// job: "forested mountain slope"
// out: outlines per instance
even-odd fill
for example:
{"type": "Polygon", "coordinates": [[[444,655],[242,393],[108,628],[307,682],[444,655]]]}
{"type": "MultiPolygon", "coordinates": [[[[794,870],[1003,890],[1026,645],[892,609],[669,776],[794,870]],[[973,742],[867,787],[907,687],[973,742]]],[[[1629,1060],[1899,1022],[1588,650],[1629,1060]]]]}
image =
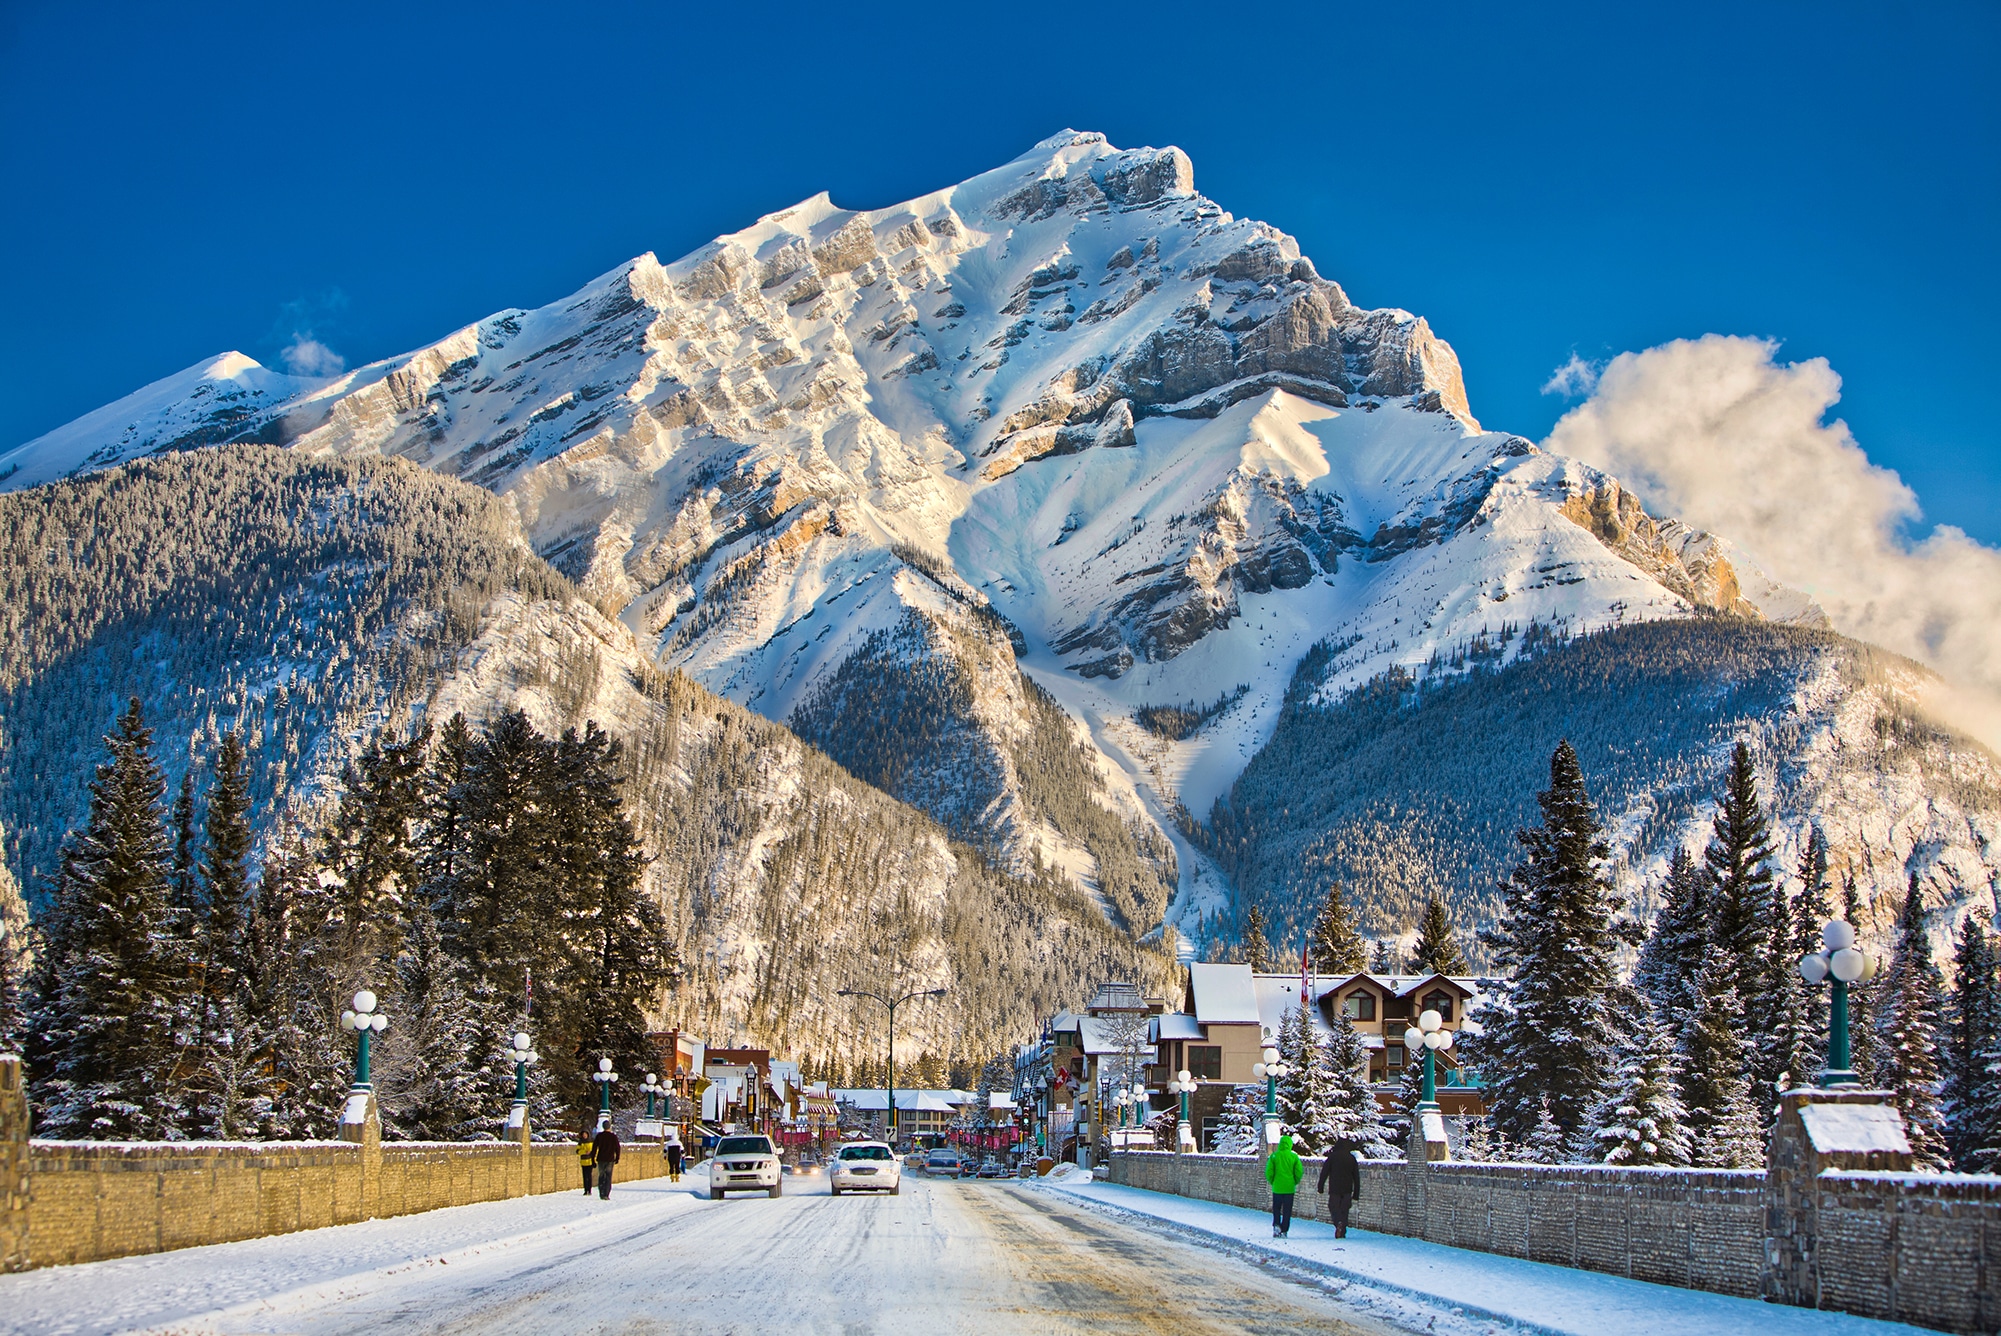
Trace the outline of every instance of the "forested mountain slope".
{"type": "Polygon", "coordinates": [[[1413,927],[1428,895],[1441,895],[1464,926],[1492,920],[1496,883],[1521,856],[1513,832],[1533,824],[1552,749],[1568,738],[1611,832],[1620,881],[1645,904],[1675,844],[1700,852],[1736,739],[1749,738],[1769,794],[1783,871],[1793,870],[1810,824],[1821,827],[1835,880],[1853,876],[1875,926],[1884,927],[1914,873],[1943,926],[1968,902],[1990,907],[2001,881],[2001,763],[1981,745],[1926,720],[1914,707],[1928,672],[1907,660],[1825,631],[1719,616],[1618,627],[1566,640],[1531,628],[1508,647],[1497,638],[1458,662],[1438,661],[1427,674],[1393,673],[1331,698],[1319,694],[1337,656],[1325,645],[1302,661],[1272,739],[1210,813],[1210,848],[1287,942],[1298,940],[1330,881],[1343,884],[1366,932],[1398,935],[1413,927]]]}
{"type": "Polygon", "coordinates": [[[1110,973],[1166,983],[1166,960],[1141,950],[1069,882],[996,873],[931,820],[854,778],[784,729],[652,665],[630,636],[527,549],[503,500],[406,463],[237,445],[166,456],[0,497],[0,603],[9,622],[0,646],[0,826],[31,889],[49,870],[62,832],[80,818],[98,739],[129,695],[142,698],[172,785],[231,728],[249,741],[258,834],[318,822],[344,767],[371,739],[404,736],[462,713],[475,722],[520,708],[547,734],[594,719],[626,744],[628,801],[648,853],[647,886],[663,906],[688,969],[676,994],[659,1000],[659,1015],[709,1034],[844,1059],[858,1020],[834,990],[899,977],[952,990],[948,1004],[909,1016],[902,1033],[913,1051],[982,1058],[1110,973]]]}

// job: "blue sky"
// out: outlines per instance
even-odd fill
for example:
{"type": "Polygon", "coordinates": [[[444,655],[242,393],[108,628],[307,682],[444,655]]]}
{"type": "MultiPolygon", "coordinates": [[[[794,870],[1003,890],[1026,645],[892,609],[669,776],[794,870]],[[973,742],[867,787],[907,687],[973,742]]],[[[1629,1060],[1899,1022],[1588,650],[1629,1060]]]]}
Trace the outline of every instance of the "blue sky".
{"type": "Polygon", "coordinates": [[[1784,360],[1826,356],[1846,382],[1838,410],[1874,460],[1902,472],[1934,521],[2001,544],[2001,435],[1990,399],[2001,342],[1995,238],[2001,235],[2001,6],[1812,4],[1635,6],[1314,5],[664,6],[457,5],[88,6],[14,1],[0,6],[0,299],[0,448],[229,347],[270,362],[306,331],[354,364],[413,348],[499,307],[543,304],[645,249],[669,258],[823,188],[844,206],[879,206],[976,173],[1064,126],[1101,130],[1118,145],[1177,143],[1193,156],[1199,188],[1232,211],[1280,225],[1359,303],[1419,311],[1460,351],[1474,409],[1487,424],[1540,438],[1567,404],[1539,391],[1557,365],[1714,332],[1781,339],[1784,360]]]}

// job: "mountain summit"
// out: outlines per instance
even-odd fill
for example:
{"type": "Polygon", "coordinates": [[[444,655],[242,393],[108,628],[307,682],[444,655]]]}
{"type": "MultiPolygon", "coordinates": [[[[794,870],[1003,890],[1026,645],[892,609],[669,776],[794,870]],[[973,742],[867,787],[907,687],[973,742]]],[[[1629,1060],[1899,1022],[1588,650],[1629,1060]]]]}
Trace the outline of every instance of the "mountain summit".
{"type": "Polygon", "coordinates": [[[1767,578],[1723,539],[1650,514],[1615,478],[1477,422],[1453,350],[1410,312],[1357,309],[1282,230],[1232,215],[1197,192],[1192,163],[1178,148],[1117,150],[1097,134],[1063,131],[991,172],[890,208],[850,212],[820,194],[666,265],[643,254],[548,307],[498,312],[425,348],[320,382],[284,377],[230,353],[0,456],[0,488],[224,439],[403,457],[509,497],[532,546],[629,627],[656,660],[799,732],[863,778],[923,808],[1007,864],[1066,869],[1134,933],[1215,914],[1229,888],[1191,832],[1271,737],[1286,703],[1328,705],[1383,674],[1512,662],[1535,637],[1718,613],[1812,627],[1825,621],[1808,598],[1767,578]]]}

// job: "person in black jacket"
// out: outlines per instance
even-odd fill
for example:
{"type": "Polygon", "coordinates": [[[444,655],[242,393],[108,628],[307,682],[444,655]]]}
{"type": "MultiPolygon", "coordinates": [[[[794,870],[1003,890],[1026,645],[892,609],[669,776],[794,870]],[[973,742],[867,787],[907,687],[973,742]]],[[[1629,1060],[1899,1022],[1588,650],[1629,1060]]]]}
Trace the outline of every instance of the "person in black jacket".
{"type": "Polygon", "coordinates": [[[1345,1238],[1352,1203],[1359,1198],[1360,1177],[1354,1142],[1345,1139],[1336,1142],[1326,1155],[1318,1181],[1319,1190],[1329,1195],[1330,1217],[1336,1228],[1336,1238],[1345,1238]]]}
{"type": "Polygon", "coordinates": [[[613,1176],[613,1170],[620,1157],[620,1142],[607,1120],[599,1129],[592,1141],[597,1177],[598,1192],[601,1199],[609,1199],[613,1176]]]}

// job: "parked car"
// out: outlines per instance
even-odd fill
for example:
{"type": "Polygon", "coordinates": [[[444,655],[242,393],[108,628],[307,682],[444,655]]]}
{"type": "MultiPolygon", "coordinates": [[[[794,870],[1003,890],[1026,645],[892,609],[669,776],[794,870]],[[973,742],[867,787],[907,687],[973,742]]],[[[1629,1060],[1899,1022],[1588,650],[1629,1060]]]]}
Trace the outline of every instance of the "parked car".
{"type": "Polygon", "coordinates": [[[719,1201],[732,1191],[764,1190],[772,1199],[782,1195],[781,1161],[770,1139],[762,1134],[722,1137],[710,1164],[710,1198],[719,1201]]]}
{"type": "Polygon", "coordinates": [[[843,1145],[831,1166],[830,1179],[830,1193],[834,1196],[857,1191],[886,1191],[893,1195],[899,1194],[902,1165],[887,1144],[879,1142],[856,1142],[843,1145]]]}
{"type": "Polygon", "coordinates": [[[980,1165],[978,1171],[978,1177],[984,1179],[997,1179],[1011,1176],[1010,1168],[997,1157],[989,1156],[980,1165]]]}

